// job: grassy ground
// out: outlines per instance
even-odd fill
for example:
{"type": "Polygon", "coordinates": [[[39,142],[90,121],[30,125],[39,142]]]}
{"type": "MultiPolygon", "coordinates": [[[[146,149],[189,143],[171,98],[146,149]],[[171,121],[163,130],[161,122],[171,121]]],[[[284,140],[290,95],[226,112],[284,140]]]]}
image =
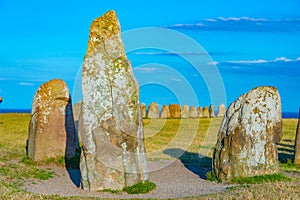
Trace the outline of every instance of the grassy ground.
{"type": "MultiPolygon", "coordinates": [[[[180,159],[187,168],[193,170],[201,168],[203,174],[207,171],[211,170],[211,159],[212,149],[215,144],[217,134],[221,119],[170,119],[166,120],[160,119],[144,119],[145,129],[147,156],[148,160],[169,159],[180,159]]],[[[50,170],[41,170],[36,166],[25,159],[26,151],[25,149],[30,115],[16,114],[0,114],[0,199],[90,199],[88,198],[62,198],[55,196],[44,196],[28,193],[20,189],[25,180],[33,182],[50,178],[54,175],[50,170]]],[[[282,182],[266,183],[257,185],[235,186],[224,193],[207,196],[196,197],[191,199],[300,199],[300,183],[299,178],[291,182],[282,182]]],[[[297,120],[293,119],[283,119],[283,137],[279,146],[279,156],[281,163],[281,169],[287,172],[294,172],[298,178],[300,171],[300,167],[296,167],[292,164],[293,154],[293,148],[296,130],[297,120]]]]}

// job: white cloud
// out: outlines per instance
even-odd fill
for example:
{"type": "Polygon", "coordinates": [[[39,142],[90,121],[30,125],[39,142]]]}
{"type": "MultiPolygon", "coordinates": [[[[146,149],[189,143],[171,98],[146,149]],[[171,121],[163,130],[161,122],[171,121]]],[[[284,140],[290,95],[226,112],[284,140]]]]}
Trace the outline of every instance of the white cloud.
{"type": "Polygon", "coordinates": [[[285,62],[289,62],[294,61],[285,57],[279,57],[281,58],[277,58],[273,61],[276,62],[282,61],[285,62]]]}
{"type": "Polygon", "coordinates": [[[218,20],[223,21],[256,21],[254,22],[263,21],[267,21],[269,20],[263,18],[259,18],[243,17],[239,17],[241,18],[237,17],[230,17],[226,18],[222,17],[219,17],[218,20]]]}
{"type": "Polygon", "coordinates": [[[266,60],[260,59],[258,60],[247,60],[233,61],[226,61],[229,63],[234,63],[249,64],[256,64],[265,63],[269,62],[266,60]]]}
{"type": "Polygon", "coordinates": [[[133,71],[146,72],[152,72],[161,71],[161,69],[152,67],[136,67],[138,68],[134,68],[133,71]]]}
{"type": "Polygon", "coordinates": [[[212,62],[208,62],[208,65],[215,65],[219,64],[219,62],[213,61],[212,62]]]}
{"type": "Polygon", "coordinates": [[[20,82],[19,85],[22,86],[34,86],[35,84],[34,83],[26,82],[20,82]]]}
{"type": "Polygon", "coordinates": [[[210,19],[205,19],[205,21],[210,22],[216,22],[218,20],[214,19],[208,18],[210,19]]]}
{"type": "MultiPolygon", "coordinates": [[[[223,63],[227,63],[244,64],[258,64],[267,63],[284,62],[296,62],[300,61],[300,57],[298,57],[295,59],[291,59],[284,57],[278,57],[280,58],[276,58],[273,60],[267,60],[263,59],[253,60],[245,60],[229,61],[223,61],[223,63]]],[[[210,63],[208,64],[214,64],[214,62],[210,63]]],[[[216,62],[217,64],[220,62],[216,62]]]]}

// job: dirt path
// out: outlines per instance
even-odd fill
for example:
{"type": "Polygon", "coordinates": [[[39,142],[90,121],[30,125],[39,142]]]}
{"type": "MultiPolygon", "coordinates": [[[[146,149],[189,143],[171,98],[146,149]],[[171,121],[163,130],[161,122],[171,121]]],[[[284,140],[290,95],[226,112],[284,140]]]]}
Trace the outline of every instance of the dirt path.
{"type": "Polygon", "coordinates": [[[150,181],[154,182],[157,186],[157,189],[147,194],[135,195],[130,195],[124,192],[116,194],[84,191],[82,189],[78,188],[80,180],[80,174],[79,170],[74,170],[68,171],[62,167],[50,167],[58,174],[53,178],[46,181],[41,181],[35,184],[29,183],[24,186],[24,189],[30,192],[40,194],[47,194],[63,196],[81,196],[90,197],[113,198],[178,198],[196,196],[224,191],[227,186],[220,184],[210,182],[200,178],[200,175],[194,173],[185,167],[179,160],[171,161],[162,160],[164,161],[148,162],[150,172],[149,175],[150,181]]]}

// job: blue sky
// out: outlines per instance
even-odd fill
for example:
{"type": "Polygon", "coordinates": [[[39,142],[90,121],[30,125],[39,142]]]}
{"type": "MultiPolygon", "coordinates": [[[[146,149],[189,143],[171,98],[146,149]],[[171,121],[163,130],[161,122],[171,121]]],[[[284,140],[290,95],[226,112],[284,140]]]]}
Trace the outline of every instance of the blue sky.
{"type": "MultiPolygon", "coordinates": [[[[41,84],[55,78],[60,78],[66,81],[74,97],[74,101],[78,101],[81,97],[76,96],[79,90],[75,80],[82,64],[87,45],[90,22],[111,9],[116,10],[124,33],[124,41],[128,56],[132,63],[136,77],[141,86],[141,101],[147,104],[155,101],[161,104],[177,103],[201,106],[224,103],[228,106],[233,101],[242,94],[257,86],[266,85],[276,86],[281,94],[283,111],[297,112],[300,102],[299,88],[300,80],[300,6],[299,0],[273,1],[243,1],[237,0],[220,2],[215,0],[207,1],[198,0],[172,1],[168,0],[162,1],[153,0],[149,1],[128,0],[124,1],[90,0],[84,1],[30,0],[26,1],[0,0],[0,20],[1,24],[0,39],[0,94],[3,98],[0,109],[13,109],[30,108],[34,93],[41,84]],[[153,41],[152,35],[142,31],[136,38],[126,39],[129,34],[139,28],[146,31],[147,27],[153,27],[170,30],[170,35],[177,32],[181,34],[189,41],[199,44],[203,49],[193,48],[183,41],[178,41],[175,36],[168,39],[171,52],[161,48],[142,48],[131,51],[129,47],[134,46],[135,42],[145,40],[153,41]],[[214,87],[220,88],[221,94],[224,87],[226,98],[211,93],[214,87]],[[196,59],[204,61],[209,60],[207,68],[196,62],[189,62],[196,59]],[[205,69],[214,70],[215,76],[204,76],[205,69]],[[218,81],[222,78],[222,84],[218,81]]],[[[161,44],[166,40],[162,39],[161,44]]]]}

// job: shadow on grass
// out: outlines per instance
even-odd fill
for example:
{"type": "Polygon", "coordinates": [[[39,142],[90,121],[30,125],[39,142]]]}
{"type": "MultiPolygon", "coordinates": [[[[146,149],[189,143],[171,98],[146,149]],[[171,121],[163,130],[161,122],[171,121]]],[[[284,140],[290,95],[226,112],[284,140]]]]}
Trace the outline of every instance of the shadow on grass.
{"type": "Polygon", "coordinates": [[[292,140],[284,140],[284,142],[288,142],[292,144],[279,143],[278,146],[278,158],[281,164],[282,163],[286,163],[290,162],[294,160],[294,143],[293,145],[294,141],[292,140]]]}
{"type": "Polygon", "coordinates": [[[206,179],[206,174],[212,170],[212,159],[209,157],[203,156],[199,154],[191,152],[188,152],[184,150],[178,148],[174,148],[172,149],[168,149],[164,150],[164,153],[170,156],[178,159],[183,163],[186,168],[203,179],[206,179]]]}

